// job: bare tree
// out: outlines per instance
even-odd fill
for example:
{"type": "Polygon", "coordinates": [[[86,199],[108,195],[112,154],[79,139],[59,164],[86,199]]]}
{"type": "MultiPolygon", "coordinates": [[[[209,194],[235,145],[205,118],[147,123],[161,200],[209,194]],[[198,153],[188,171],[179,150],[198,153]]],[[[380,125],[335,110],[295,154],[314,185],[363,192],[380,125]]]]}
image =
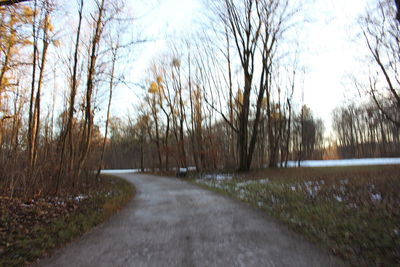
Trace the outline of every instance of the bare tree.
{"type": "Polygon", "coordinates": [[[35,184],[34,176],[37,157],[40,128],[41,98],[45,68],[47,60],[47,54],[48,48],[52,41],[50,34],[52,30],[50,15],[53,9],[51,2],[47,0],[41,2],[39,7],[38,5],[37,0],[34,1],[34,17],[32,25],[33,48],[32,67],[32,74],[31,91],[29,111],[28,138],[28,166],[27,170],[28,172],[27,177],[29,180],[29,184],[35,184]],[[36,15],[36,13],[40,7],[41,13],[36,15]],[[38,77],[35,76],[38,69],[38,77]],[[41,39],[41,44],[38,43],[41,39]]]}
{"type": "Polygon", "coordinates": [[[399,147],[400,129],[392,122],[386,119],[375,103],[373,99],[368,102],[357,105],[353,103],[336,108],[333,114],[333,128],[336,134],[338,155],[344,158],[365,157],[383,157],[398,156],[400,152],[399,147]]]}
{"type": "Polygon", "coordinates": [[[154,123],[155,137],[151,132],[150,127],[148,127],[149,136],[154,142],[156,144],[158,160],[158,166],[161,171],[162,167],[162,161],[161,148],[160,131],[159,106],[159,102],[161,101],[160,96],[159,90],[162,90],[161,80],[157,78],[157,81],[152,82],[148,92],[151,94],[145,98],[145,100],[148,105],[154,123]]]}
{"type": "Polygon", "coordinates": [[[81,150],[77,172],[76,177],[80,177],[81,172],[84,165],[87,159],[91,144],[93,131],[93,126],[94,122],[92,100],[95,83],[96,74],[97,70],[97,62],[99,51],[100,43],[102,36],[104,28],[105,4],[105,0],[100,0],[100,2],[96,1],[96,9],[97,15],[94,21],[94,25],[93,34],[90,43],[90,51],[88,68],[87,75],[85,98],[85,110],[84,123],[81,140],[81,150]]]}
{"type": "MultiPolygon", "coordinates": [[[[86,189],[81,185],[89,185],[92,177],[90,170],[96,170],[104,155],[105,144],[108,140],[108,130],[102,137],[94,116],[96,111],[102,108],[97,98],[102,89],[106,89],[109,93],[107,108],[106,129],[110,121],[110,109],[113,90],[119,78],[115,74],[119,69],[115,61],[117,57],[116,46],[111,49],[105,46],[104,32],[109,29],[108,24],[113,18],[113,12],[118,5],[105,0],[98,0],[84,8],[82,0],[78,0],[77,9],[77,27],[72,29],[69,35],[73,38],[71,51],[57,48],[70,41],[68,34],[57,34],[65,29],[54,30],[52,21],[59,18],[59,11],[64,11],[62,7],[56,5],[50,0],[33,0],[27,5],[11,5],[25,1],[0,1],[0,170],[0,192],[9,195],[37,196],[43,193],[72,193],[86,189]],[[58,95],[65,95],[65,109],[58,113],[58,95]],[[54,76],[49,74],[49,66],[53,63],[54,76]],[[63,76],[58,73],[65,73],[65,83],[60,82],[63,76]],[[108,68],[111,75],[106,76],[108,68]],[[54,40],[57,35],[61,40],[54,40]],[[31,75],[25,75],[29,70],[31,75]],[[26,124],[24,112],[26,110],[26,124]]],[[[133,131],[128,131],[131,136],[133,131]]]]}
{"type": "Polygon", "coordinates": [[[37,11],[38,9],[37,4],[37,0],[34,0],[34,14],[32,26],[33,47],[32,62],[32,69],[30,101],[29,108],[28,131],[28,163],[27,175],[28,179],[31,176],[34,165],[35,153],[36,155],[35,149],[35,145],[34,141],[35,141],[34,133],[36,132],[35,127],[34,104],[34,100],[36,87],[37,55],[38,48],[37,19],[37,11]]]}
{"type": "MultiPolygon", "coordinates": [[[[251,162],[251,156],[249,149],[249,137],[248,128],[250,105],[250,96],[253,84],[255,57],[257,46],[260,36],[260,32],[262,25],[261,18],[254,18],[258,8],[258,2],[250,0],[241,1],[240,5],[233,1],[227,0],[225,2],[225,14],[221,14],[223,20],[230,32],[233,36],[237,53],[239,54],[241,66],[243,71],[243,78],[244,82],[243,89],[243,101],[239,117],[238,138],[239,164],[239,171],[245,171],[249,170],[251,162]]],[[[264,88],[260,88],[261,99],[265,91],[264,88]]]]}
{"type": "MultiPolygon", "coordinates": [[[[218,7],[218,13],[228,34],[232,37],[236,53],[240,60],[241,72],[243,76],[243,89],[239,90],[242,97],[240,105],[238,120],[237,137],[239,161],[239,171],[248,171],[251,166],[254,150],[255,150],[261,117],[261,112],[262,102],[265,95],[267,100],[267,121],[269,132],[269,147],[276,147],[274,137],[272,131],[272,122],[271,118],[272,114],[271,101],[274,87],[272,83],[273,71],[273,66],[279,61],[276,57],[277,45],[287,27],[287,24],[293,13],[288,11],[288,1],[283,1],[267,0],[263,1],[245,0],[239,1],[225,0],[222,5],[218,7]],[[255,104],[254,117],[250,126],[251,96],[253,91],[255,91],[255,104]],[[255,67],[258,63],[262,66],[261,71],[257,72],[255,67]]],[[[274,154],[274,150],[270,150],[270,161],[269,165],[272,167],[276,166],[276,158],[274,154]]]]}
{"type": "Polygon", "coordinates": [[[62,137],[62,145],[60,159],[59,168],[57,178],[55,191],[57,195],[59,189],[60,181],[62,175],[64,171],[64,165],[67,143],[69,144],[69,158],[67,168],[67,172],[70,176],[74,165],[73,166],[74,159],[74,155],[73,142],[72,138],[73,132],[72,128],[73,126],[73,121],[75,110],[75,100],[77,92],[78,82],[78,65],[79,59],[78,59],[80,43],[80,38],[82,25],[83,11],[83,0],[80,0],[78,11],[78,24],[76,32],[75,43],[73,55],[73,59],[69,85],[70,85],[69,102],[68,112],[67,123],[64,133],[62,137]]]}
{"type": "Polygon", "coordinates": [[[399,40],[400,36],[400,21],[395,17],[396,9],[395,3],[398,6],[398,1],[394,2],[391,0],[378,0],[377,9],[369,10],[366,15],[361,18],[361,26],[364,38],[372,60],[377,69],[372,69],[369,79],[369,84],[366,89],[370,94],[376,105],[386,118],[400,127],[400,80],[398,76],[398,66],[400,62],[400,44],[399,40]],[[396,111],[394,114],[392,111],[395,106],[396,111]]]}
{"type": "Polygon", "coordinates": [[[116,64],[119,56],[120,44],[120,37],[118,32],[117,35],[116,40],[110,40],[111,44],[111,67],[109,75],[109,94],[107,107],[105,127],[105,131],[102,145],[101,150],[101,154],[99,162],[99,166],[98,168],[96,177],[98,178],[100,174],[100,172],[103,166],[103,162],[104,158],[106,144],[108,135],[110,118],[111,107],[113,92],[113,90],[115,86],[115,79],[116,81],[115,72],[116,64]]]}

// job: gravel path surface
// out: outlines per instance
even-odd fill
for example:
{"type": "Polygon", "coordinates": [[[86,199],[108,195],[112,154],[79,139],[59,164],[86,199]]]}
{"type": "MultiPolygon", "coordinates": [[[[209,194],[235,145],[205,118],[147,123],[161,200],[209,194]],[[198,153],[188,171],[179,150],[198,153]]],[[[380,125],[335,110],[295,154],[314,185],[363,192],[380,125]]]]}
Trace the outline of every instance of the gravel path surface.
{"type": "Polygon", "coordinates": [[[240,202],[177,179],[135,174],[117,174],[135,184],[137,193],[134,199],[122,211],[105,223],[97,227],[60,250],[56,251],[52,257],[41,260],[36,266],[175,266],[305,266],[342,266],[341,262],[324,251],[292,232],[262,212],[240,202]]]}

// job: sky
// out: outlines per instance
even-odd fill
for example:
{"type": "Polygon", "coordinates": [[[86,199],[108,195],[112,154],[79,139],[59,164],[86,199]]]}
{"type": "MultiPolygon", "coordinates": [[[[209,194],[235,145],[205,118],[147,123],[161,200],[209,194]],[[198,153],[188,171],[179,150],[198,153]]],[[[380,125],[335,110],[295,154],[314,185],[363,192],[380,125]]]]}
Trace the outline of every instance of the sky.
{"type": "MultiPolygon", "coordinates": [[[[365,10],[367,0],[308,0],[302,12],[305,20],[296,32],[301,46],[300,59],[306,70],[302,84],[304,88],[304,103],[309,106],[315,115],[324,121],[327,137],[331,132],[331,115],[334,108],[357,96],[357,92],[351,82],[349,74],[358,75],[363,65],[360,59],[364,48],[358,37],[360,28],[357,24],[357,19],[365,10]]],[[[135,85],[129,89],[125,88],[117,92],[114,103],[120,103],[114,108],[113,113],[120,113],[124,109],[131,109],[137,103],[140,92],[139,84],[144,84],[146,73],[152,59],[164,50],[168,41],[175,37],[189,32],[198,23],[199,15],[203,12],[200,0],[152,0],[146,1],[128,0],[134,16],[138,18],[136,22],[137,28],[149,41],[137,47],[136,52],[129,75],[131,82],[135,85]]]]}
{"type": "Polygon", "coordinates": [[[133,17],[137,18],[134,27],[136,27],[139,38],[148,40],[146,42],[135,47],[134,60],[132,64],[131,70],[127,76],[127,78],[132,86],[129,88],[120,88],[114,99],[114,103],[118,103],[118,105],[114,105],[112,112],[119,115],[124,111],[133,112],[134,106],[139,104],[141,95],[147,76],[147,71],[150,66],[152,60],[166,49],[168,42],[178,36],[190,31],[190,29],[196,24],[195,18],[200,11],[200,0],[150,0],[146,1],[134,0],[127,0],[128,4],[127,8],[133,17]]]}
{"type": "Polygon", "coordinates": [[[364,55],[364,46],[358,38],[360,27],[357,23],[357,18],[362,14],[366,6],[366,0],[315,0],[314,7],[310,10],[318,10],[319,14],[314,16],[314,20],[307,24],[305,31],[308,40],[307,45],[309,49],[303,52],[306,65],[308,69],[304,79],[304,100],[306,104],[310,106],[313,112],[323,119],[328,132],[330,131],[331,117],[333,109],[341,104],[357,97],[358,93],[355,89],[349,76],[350,74],[361,75],[359,69],[362,64],[360,60],[361,55],[364,55]]]}

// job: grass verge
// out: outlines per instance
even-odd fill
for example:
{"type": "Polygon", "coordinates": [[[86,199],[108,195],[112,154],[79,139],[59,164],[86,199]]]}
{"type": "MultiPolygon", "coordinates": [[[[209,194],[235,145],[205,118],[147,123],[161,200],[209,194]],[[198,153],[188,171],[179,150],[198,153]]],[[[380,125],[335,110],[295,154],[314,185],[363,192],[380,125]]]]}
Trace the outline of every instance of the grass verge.
{"type": "Polygon", "coordinates": [[[58,197],[32,200],[28,202],[23,202],[17,199],[0,198],[0,266],[21,266],[33,262],[42,256],[46,255],[53,249],[61,246],[86,232],[96,225],[100,224],[122,208],[134,195],[135,189],[132,184],[120,178],[106,175],[102,175],[99,183],[95,190],[72,197],[58,197]]]}
{"type": "Polygon", "coordinates": [[[363,167],[296,168],[289,169],[259,170],[245,174],[209,174],[195,177],[190,181],[202,186],[249,203],[275,217],[297,232],[305,235],[308,239],[325,247],[354,266],[399,266],[400,259],[400,166],[369,166],[363,167]]]}

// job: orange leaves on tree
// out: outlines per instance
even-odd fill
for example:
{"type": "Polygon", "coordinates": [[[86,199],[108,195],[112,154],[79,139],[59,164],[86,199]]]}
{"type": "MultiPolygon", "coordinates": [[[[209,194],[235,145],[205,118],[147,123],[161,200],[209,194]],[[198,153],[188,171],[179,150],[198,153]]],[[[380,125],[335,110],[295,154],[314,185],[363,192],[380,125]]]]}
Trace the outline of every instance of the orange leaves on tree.
{"type": "Polygon", "coordinates": [[[149,88],[148,92],[152,94],[154,94],[158,92],[158,84],[156,82],[152,82],[149,88]]]}

